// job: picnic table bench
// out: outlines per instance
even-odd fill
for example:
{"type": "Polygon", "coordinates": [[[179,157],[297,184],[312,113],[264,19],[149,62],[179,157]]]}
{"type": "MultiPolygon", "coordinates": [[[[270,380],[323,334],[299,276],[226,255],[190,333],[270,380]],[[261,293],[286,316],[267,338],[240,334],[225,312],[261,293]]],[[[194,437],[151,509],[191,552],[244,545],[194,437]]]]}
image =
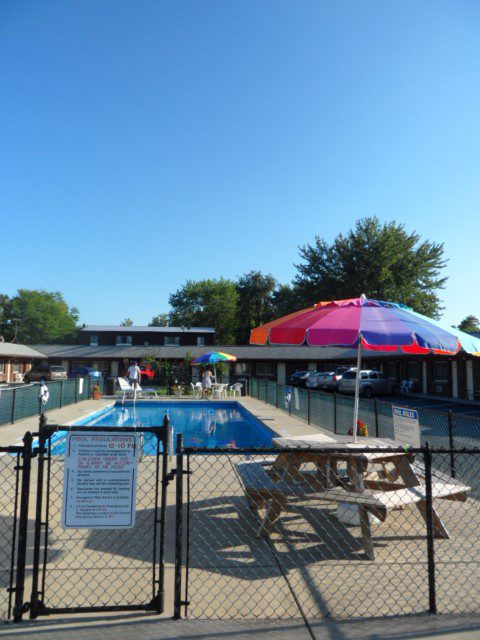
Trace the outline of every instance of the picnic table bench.
{"type": "MultiPolygon", "coordinates": [[[[319,440],[318,435],[310,443],[314,447],[310,450],[305,450],[309,442],[309,436],[298,438],[278,438],[273,441],[281,450],[276,458],[265,460],[249,460],[238,463],[236,468],[251,507],[256,511],[261,522],[258,534],[268,533],[284,511],[287,500],[291,497],[312,501],[327,501],[357,506],[363,546],[367,557],[374,559],[370,514],[383,523],[390,511],[404,508],[410,504],[415,504],[423,518],[426,519],[426,496],[425,471],[422,463],[415,461],[412,454],[398,448],[398,443],[386,439],[362,438],[361,442],[353,443],[351,437],[341,436],[335,441],[327,436],[328,440],[319,440]],[[395,447],[390,451],[377,451],[359,452],[355,450],[367,446],[395,447]],[[313,463],[316,467],[316,473],[299,471],[304,463],[313,463]],[[342,461],[347,463],[347,474],[342,476],[338,473],[337,464],[342,461]],[[376,465],[382,468],[378,471],[372,469],[376,465]],[[262,508],[266,512],[261,516],[262,508]]],[[[434,469],[432,473],[432,498],[465,501],[471,487],[434,469]]],[[[440,538],[450,538],[448,531],[434,508],[433,513],[434,535],[440,538]]]]}

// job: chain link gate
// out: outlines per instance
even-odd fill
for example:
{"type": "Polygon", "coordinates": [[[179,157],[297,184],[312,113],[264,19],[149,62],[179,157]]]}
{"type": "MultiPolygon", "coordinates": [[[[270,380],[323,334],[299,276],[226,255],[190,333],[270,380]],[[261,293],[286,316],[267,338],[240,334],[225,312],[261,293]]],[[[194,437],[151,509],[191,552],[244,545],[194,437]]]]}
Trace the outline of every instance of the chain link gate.
{"type": "Polygon", "coordinates": [[[31,463],[31,448],[32,436],[28,432],[24,438],[24,445],[18,446],[0,447],[0,476],[2,480],[2,488],[0,502],[0,619],[4,621],[13,619],[19,622],[25,609],[23,602],[24,598],[28,513],[29,490],[31,463]]]}
{"type": "Polygon", "coordinates": [[[161,427],[118,428],[106,427],[76,427],[46,426],[44,418],[40,423],[38,439],[34,446],[38,461],[30,617],[61,613],[136,610],[148,610],[162,613],[164,609],[164,592],[165,532],[169,426],[168,421],[161,427]],[[77,529],[63,528],[61,524],[63,483],[66,437],[68,433],[91,432],[141,433],[141,452],[138,457],[135,525],[130,529],[77,529]]]}

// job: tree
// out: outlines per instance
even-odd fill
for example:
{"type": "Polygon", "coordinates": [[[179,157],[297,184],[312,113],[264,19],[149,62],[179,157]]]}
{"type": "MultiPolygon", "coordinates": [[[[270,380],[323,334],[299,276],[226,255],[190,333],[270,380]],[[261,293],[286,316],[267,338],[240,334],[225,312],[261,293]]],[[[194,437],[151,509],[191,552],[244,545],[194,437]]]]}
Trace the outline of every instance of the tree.
{"type": "Polygon", "coordinates": [[[476,316],[472,315],[468,315],[462,320],[458,326],[458,329],[464,332],[480,332],[480,321],[476,316]]]}
{"type": "Polygon", "coordinates": [[[298,271],[293,283],[301,307],[312,305],[317,301],[356,297],[363,293],[372,298],[402,303],[411,307],[418,312],[437,319],[441,310],[438,290],[443,288],[448,277],[441,275],[446,263],[443,244],[422,240],[417,233],[407,233],[403,225],[395,222],[381,223],[377,217],[368,217],[358,221],[346,236],[339,234],[331,245],[317,235],[314,245],[307,245],[300,248],[300,256],[303,262],[295,266],[298,271]]]}
{"type": "Polygon", "coordinates": [[[18,328],[18,340],[23,343],[60,342],[71,342],[75,340],[77,332],[77,324],[79,316],[78,310],[74,307],[69,308],[60,292],[49,292],[41,290],[33,290],[19,289],[16,296],[10,298],[7,307],[3,301],[3,308],[7,310],[7,316],[2,322],[8,322],[5,333],[5,339],[10,340],[14,339],[15,324],[18,328]]]}
{"type": "Polygon", "coordinates": [[[160,313],[160,314],[152,318],[152,319],[148,326],[161,327],[169,326],[169,314],[167,313],[160,313]]]}
{"type": "Polygon", "coordinates": [[[272,300],[273,308],[272,317],[273,319],[282,317],[302,308],[302,301],[299,297],[297,290],[289,284],[280,284],[273,293],[272,300]]]}
{"type": "Polygon", "coordinates": [[[238,294],[235,282],[221,278],[217,279],[204,279],[196,282],[189,280],[179,289],[170,295],[169,302],[172,308],[170,318],[172,325],[185,326],[210,326],[215,327],[217,340],[220,344],[233,344],[235,340],[235,334],[237,319],[237,306],[238,294]]]}
{"type": "Polygon", "coordinates": [[[269,274],[265,275],[258,271],[252,271],[241,276],[237,283],[238,298],[237,309],[238,325],[236,335],[238,344],[248,342],[251,329],[272,319],[274,311],[273,296],[277,283],[274,277],[269,274]]]}
{"type": "Polygon", "coordinates": [[[128,317],[127,316],[120,324],[120,326],[127,327],[133,326],[133,320],[128,317]]]}

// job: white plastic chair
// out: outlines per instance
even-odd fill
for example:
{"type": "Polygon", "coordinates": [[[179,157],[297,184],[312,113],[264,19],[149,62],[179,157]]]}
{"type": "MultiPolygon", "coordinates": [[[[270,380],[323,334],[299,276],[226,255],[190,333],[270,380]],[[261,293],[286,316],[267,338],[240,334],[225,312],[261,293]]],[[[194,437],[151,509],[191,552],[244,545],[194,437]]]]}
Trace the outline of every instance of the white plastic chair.
{"type": "Polygon", "coordinates": [[[154,396],[156,400],[157,398],[158,400],[158,395],[156,389],[152,387],[150,388],[143,388],[143,395],[148,396],[154,396]]]}
{"type": "Polygon", "coordinates": [[[220,384],[217,386],[213,387],[212,398],[216,398],[219,399],[226,396],[227,395],[226,390],[228,386],[227,384],[220,384]]]}
{"type": "Polygon", "coordinates": [[[243,386],[242,384],[237,382],[230,386],[230,394],[232,397],[241,396],[241,390],[243,386]]]}
{"type": "Polygon", "coordinates": [[[202,388],[201,383],[198,382],[194,384],[190,382],[190,385],[192,390],[192,394],[193,398],[200,398],[202,394],[202,388]]]}

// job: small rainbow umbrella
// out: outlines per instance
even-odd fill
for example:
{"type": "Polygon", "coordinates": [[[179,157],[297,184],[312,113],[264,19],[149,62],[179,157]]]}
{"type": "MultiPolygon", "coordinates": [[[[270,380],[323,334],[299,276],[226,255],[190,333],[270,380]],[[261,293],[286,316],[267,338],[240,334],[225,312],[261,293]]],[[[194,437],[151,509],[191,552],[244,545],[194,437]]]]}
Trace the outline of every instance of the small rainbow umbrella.
{"type": "MultiPolygon", "coordinates": [[[[416,354],[427,354],[454,355],[461,350],[480,357],[480,339],[435,320],[426,317],[401,304],[369,299],[363,294],[360,298],[323,302],[267,323],[252,330],[250,344],[330,346],[357,348],[357,372],[361,371],[361,349],[394,352],[398,349],[405,353],[416,354]]],[[[356,378],[353,431],[356,440],[359,392],[359,374],[356,378]]]]}
{"type": "Polygon", "coordinates": [[[237,360],[237,357],[232,355],[221,352],[212,351],[202,355],[198,357],[191,361],[191,365],[196,366],[204,364],[213,364],[214,368],[215,376],[215,380],[217,380],[216,369],[215,365],[219,362],[233,362],[237,360]]]}

